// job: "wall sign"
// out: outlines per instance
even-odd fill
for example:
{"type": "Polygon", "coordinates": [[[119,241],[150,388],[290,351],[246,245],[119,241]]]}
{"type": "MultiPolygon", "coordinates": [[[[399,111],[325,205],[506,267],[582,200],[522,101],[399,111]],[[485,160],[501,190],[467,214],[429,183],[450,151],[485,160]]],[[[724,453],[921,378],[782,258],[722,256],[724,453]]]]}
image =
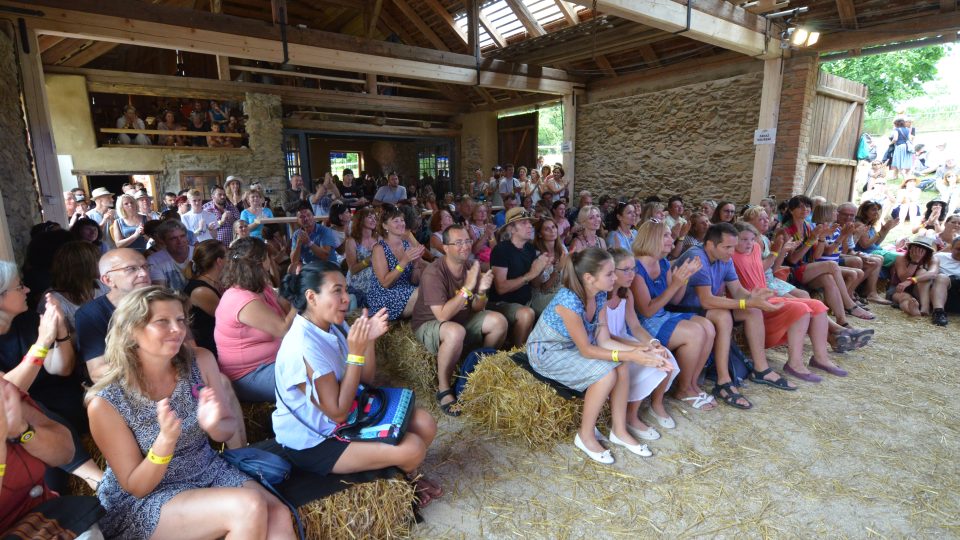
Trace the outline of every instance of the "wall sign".
{"type": "Polygon", "coordinates": [[[754,144],[757,145],[770,144],[774,144],[776,139],[776,128],[770,128],[766,129],[759,129],[755,130],[754,137],[754,144]]]}

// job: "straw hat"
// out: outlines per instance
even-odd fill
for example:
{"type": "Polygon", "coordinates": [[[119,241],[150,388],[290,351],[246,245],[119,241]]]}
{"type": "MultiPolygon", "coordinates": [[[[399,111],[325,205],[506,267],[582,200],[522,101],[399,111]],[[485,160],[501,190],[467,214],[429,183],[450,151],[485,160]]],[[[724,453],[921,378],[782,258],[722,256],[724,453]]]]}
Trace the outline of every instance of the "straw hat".
{"type": "Polygon", "coordinates": [[[100,187],[93,190],[91,194],[91,198],[95,200],[100,197],[107,196],[114,196],[108,189],[103,187],[100,187]]]}
{"type": "Polygon", "coordinates": [[[934,241],[932,237],[924,235],[918,235],[909,241],[907,245],[908,247],[914,245],[925,248],[932,252],[936,251],[934,247],[934,241]]]}
{"type": "Polygon", "coordinates": [[[537,217],[533,214],[527,211],[522,207],[515,207],[506,211],[504,225],[497,230],[498,234],[511,224],[517,222],[525,220],[532,221],[537,221],[537,217]]]}

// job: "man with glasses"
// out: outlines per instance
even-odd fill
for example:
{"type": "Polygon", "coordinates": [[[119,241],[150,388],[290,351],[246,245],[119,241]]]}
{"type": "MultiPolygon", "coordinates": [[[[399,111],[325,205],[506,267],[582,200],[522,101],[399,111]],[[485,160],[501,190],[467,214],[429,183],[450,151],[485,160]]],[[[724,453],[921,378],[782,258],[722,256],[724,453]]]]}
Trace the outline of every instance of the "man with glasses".
{"type": "Polygon", "coordinates": [[[487,294],[493,282],[492,270],[481,274],[478,261],[469,262],[473,242],[467,230],[462,225],[452,225],[441,233],[445,255],[428,265],[421,276],[419,294],[412,313],[411,325],[417,337],[429,351],[437,356],[438,368],[438,392],[436,397],[443,413],[454,416],[460,413],[453,408],[457,399],[450,387],[455,366],[463,354],[481,346],[496,348],[501,346],[507,333],[507,319],[499,313],[485,310],[487,303],[487,294]]]}
{"type": "Polygon", "coordinates": [[[105,341],[110,320],[117,306],[123,298],[133,291],[150,286],[150,267],[142,254],[135,250],[126,248],[119,248],[107,252],[99,260],[100,281],[109,288],[109,292],[80,306],[75,317],[79,355],[85,362],[90,377],[94,382],[102,375],[106,368],[103,358],[106,345],[105,341]]]}

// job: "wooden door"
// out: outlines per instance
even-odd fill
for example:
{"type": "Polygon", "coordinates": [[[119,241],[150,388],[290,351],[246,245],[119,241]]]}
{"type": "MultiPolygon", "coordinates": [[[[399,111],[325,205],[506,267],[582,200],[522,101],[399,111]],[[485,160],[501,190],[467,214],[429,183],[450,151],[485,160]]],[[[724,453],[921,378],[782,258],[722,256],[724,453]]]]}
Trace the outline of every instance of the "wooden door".
{"type": "Polygon", "coordinates": [[[808,151],[805,191],[806,196],[820,195],[837,204],[851,200],[857,167],[856,152],[862,129],[867,88],[859,83],[821,71],[819,75],[812,113],[808,151]]]}
{"type": "Polygon", "coordinates": [[[538,145],[538,111],[533,113],[505,117],[498,119],[498,160],[500,165],[512,164],[517,168],[523,164],[529,168],[536,165],[538,145]]]}

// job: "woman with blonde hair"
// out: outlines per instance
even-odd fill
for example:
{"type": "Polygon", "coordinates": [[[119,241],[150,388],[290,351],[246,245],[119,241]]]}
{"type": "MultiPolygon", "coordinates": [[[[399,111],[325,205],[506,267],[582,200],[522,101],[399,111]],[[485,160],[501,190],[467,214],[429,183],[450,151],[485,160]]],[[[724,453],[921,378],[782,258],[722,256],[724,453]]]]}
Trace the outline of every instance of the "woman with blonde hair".
{"type": "Polygon", "coordinates": [[[243,199],[247,207],[243,209],[240,216],[242,220],[248,222],[249,236],[262,239],[263,229],[262,220],[274,217],[271,209],[264,206],[265,199],[262,192],[257,189],[251,189],[244,194],[243,199]]]}
{"type": "Polygon", "coordinates": [[[99,523],[106,537],[128,539],[165,538],[232,538],[236,537],[294,539],[291,516],[286,506],[252,479],[231,466],[214,451],[209,441],[225,442],[234,437],[242,422],[227,404],[229,397],[213,355],[205,349],[191,350],[184,342],[187,335],[186,299],[178,293],[154,285],[128,294],[121,302],[112,316],[104,359],[109,369],[87,394],[91,433],[106,460],[107,469],[97,494],[106,513],[99,523]]]}
{"type": "Polygon", "coordinates": [[[137,201],[130,194],[123,194],[116,200],[116,210],[117,218],[110,227],[111,237],[117,248],[131,248],[143,253],[147,247],[147,239],[144,233],[144,228],[147,218],[138,212],[137,201]]]}
{"type": "Polygon", "coordinates": [[[605,240],[601,237],[603,222],[603,217],[599,207],[588,205],[581,208],[577,217],[577,223],[579,232],[571,243],[570,247],[570,251],[574,253],[590,247],[594,247],[605,250],[607,246],[605,240]]]}

